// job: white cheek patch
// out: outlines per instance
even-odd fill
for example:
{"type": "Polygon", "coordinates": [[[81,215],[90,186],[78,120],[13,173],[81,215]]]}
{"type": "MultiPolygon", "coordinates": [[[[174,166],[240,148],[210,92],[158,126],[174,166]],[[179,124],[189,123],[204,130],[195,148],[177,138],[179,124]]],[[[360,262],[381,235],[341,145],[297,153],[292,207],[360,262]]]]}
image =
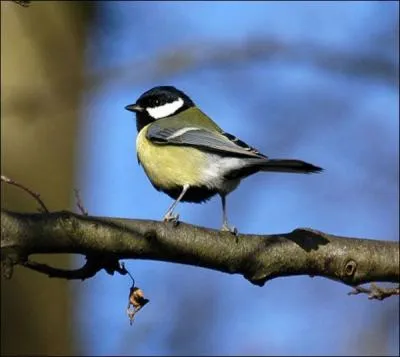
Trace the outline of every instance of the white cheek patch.
{"type": "Polygon", "coordinates": [[[157,119],[163,118],[169,116],[173,114],[181,108],[184,104],[184,102],[182,98],[180,98],[176,100],[176,101],[152,108],[146,108],[146,110],[152,118],[157,119]]]}

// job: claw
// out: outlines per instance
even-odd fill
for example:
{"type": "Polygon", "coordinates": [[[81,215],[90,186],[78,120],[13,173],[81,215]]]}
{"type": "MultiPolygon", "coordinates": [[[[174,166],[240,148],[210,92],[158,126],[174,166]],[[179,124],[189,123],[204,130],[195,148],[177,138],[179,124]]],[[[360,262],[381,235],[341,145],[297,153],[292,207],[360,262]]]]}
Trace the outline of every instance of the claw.
{"type": "Polygon", "coordinates": [[[169,222],[173,224],[175,226],[177,226],[179,222],[179,214],[174,214],[171,212],[167,212],[164,217],[163,220],[165,222],[169,222]]]}
{"type": "Polygon", "coordinates": [[[237,234],[238,236],[238,231],[236,227],[232,226],[227,225],[229,224],[224,223],[221,229],[221,231],[224,231],[229,232],[236,236],[237,234]]]}

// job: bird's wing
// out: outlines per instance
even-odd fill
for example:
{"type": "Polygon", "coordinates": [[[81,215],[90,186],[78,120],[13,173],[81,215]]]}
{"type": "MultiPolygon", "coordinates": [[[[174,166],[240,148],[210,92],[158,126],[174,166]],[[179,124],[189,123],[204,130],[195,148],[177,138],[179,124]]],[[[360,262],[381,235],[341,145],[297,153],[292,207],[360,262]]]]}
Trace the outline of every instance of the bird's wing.
{"type": "Polygon", "coordinates": [[[193,126],[193,127],[182,126],[176,125],[172,127],[162,127],[156,123],[151,124],[147,132],[147,138],[153,142],[159,144],[179,145],[196,147],[205,150],[218,153],[222,155],[234,155],[242,157],[257,158],[267,159],[267,157],[237,138],[230,134],[224,132],[220,133],[203,128],[193,126]]]}

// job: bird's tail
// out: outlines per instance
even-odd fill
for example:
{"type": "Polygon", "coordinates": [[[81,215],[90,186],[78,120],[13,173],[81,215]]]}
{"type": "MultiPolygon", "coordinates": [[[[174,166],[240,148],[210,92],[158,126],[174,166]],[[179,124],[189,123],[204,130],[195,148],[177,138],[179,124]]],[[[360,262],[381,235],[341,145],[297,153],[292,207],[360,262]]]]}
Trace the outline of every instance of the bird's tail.
{"type": "Polygon", "coordinates": [[[319,167],[306,162],[300,160],[284,159],[267,159],[261,167],[261,171],[276,172],[302,173],[317,173],[323,171],[323,169],[319,167]]]}

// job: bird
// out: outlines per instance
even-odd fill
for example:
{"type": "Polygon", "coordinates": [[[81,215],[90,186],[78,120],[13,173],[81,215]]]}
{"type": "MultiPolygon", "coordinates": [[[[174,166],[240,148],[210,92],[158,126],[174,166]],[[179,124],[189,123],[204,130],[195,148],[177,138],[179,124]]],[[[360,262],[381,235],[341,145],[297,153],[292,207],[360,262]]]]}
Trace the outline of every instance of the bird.
{"type": "Polygon", "coordinates": [[[271,159],[237,137],[223,130],[195,104],[193,100],[181,90],[171,85],[155,86],[141,94],[134,104],[126,105],[125,109],[135,113],[137,133],[136,144],[137,159],[154,188],[168,195],[174,200],[163,217],[164,222],[178,222],[179,214],[173,213],[179,202],[204,203],[216,195],[220,195],[222,206],[222,225],[221,230],[237,234],[237,229],[228,223],[226,199],[227,195],[237,188],[241,181],[249,176],[259,172],[310,173],[318,173],[324,169],[307,162],[295,159],[271,159]]]}

